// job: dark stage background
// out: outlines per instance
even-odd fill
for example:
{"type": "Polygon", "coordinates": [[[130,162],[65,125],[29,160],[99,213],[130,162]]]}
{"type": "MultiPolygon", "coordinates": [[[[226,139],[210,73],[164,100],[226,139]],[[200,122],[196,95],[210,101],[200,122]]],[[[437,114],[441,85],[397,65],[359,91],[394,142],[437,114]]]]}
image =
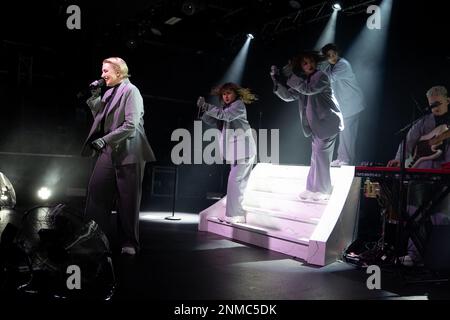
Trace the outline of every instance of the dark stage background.
{"type": "MultiPolygon", "coordinates": [[[[77,157],[92,122],[91,114],[79,93],[100,76],[101,62],[105,57],[120,56],[128,63],[133,82],[141,90],[145,104],[145,130],[159,161],[146,166],[142,209],[172,210],[172,195],[175,178],[169,152],[176,143],[169,140],[175,128],[192,129],[197,114],[196,99],[199,95],[207,95],[211,87],[220,80],[244,42],[247,32],[255,33],[247,58],[242,85],[251,88],[259,97],[259,101],[248,107],[249,121],[255,129],[280,129],[280,163],[285,164],[309,164],[311,142],[301,134],[296,103],[285,104],[272,94],[272,83],[268,74],[271,64],[284,65],[298,50],[312,48],[329,19],[313,19],[317,11],[300,13],[285,1],[196,1],[193,7],[186,7],[186,1],[40,1],[27,4],[17,1],[2,8],[0,54],[0,97],[2,113],[0,131],[0,169],[12,182],[18,194],[18,204],[24,206],[34,202],[34,190],[44,183],[55,188],[55,199],[72,199],[81,203],[93,162],[77,157]],[[81,30],[70,30],[66,27],[67,7],[74,4],[81,8],[81,30]],[[163,23],[173,15],[183,19],[172,27],[163,23]],[[275,20],[290,15],[290,19],[275,20]]],[[[368,99],[358,140],[359,161],[386,162],[395,155],[399,139],[394,133],[419,115],[427,104],[424,92],[433,85],[449,85],[450,57],[448,51],[448,17],[442,1],[406,1],[394,0],[390,26],[386,26],[388,36],[384,57],[373,77],[382,84],[374,93],[370,79],[364,79],[363,89],[368,99]]],[[[219,165],[181,165],[178,169],[177,211],[199,211],[213,203],[212,195],[225,193],[227,168],[219,165]]],[[[369,17],[364,8],[381,1],[370,1],[366,6],[338,14],[336,42],[342,49],[344,58],[369,17]]],[[[374,50],[369,46],[355,53],[362,59],[374,50]]],[[[298,1],[303,8],[324,2],[298,1]]],[[[364,1],[342,1],[343,7],[360,4],[364,1]]],[[[330,10],[328,6],[320,10],[330,10]]]]}

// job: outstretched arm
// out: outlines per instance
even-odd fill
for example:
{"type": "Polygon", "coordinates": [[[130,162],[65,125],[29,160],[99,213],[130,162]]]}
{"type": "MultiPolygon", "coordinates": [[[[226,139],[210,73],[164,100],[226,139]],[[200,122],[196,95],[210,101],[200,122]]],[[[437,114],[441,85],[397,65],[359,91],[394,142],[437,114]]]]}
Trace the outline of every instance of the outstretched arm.
{"type": "Polygon", "coordinates": [[[216,119],[225,121],[230,122],[238,118],[246,117],[246,112],[245,105],[242,100],[238,99],[233,102],[229,107],[225,108],[218,107],[211,104],[206,103],[205,110],[205,114],[206,114],[216,119]]]}

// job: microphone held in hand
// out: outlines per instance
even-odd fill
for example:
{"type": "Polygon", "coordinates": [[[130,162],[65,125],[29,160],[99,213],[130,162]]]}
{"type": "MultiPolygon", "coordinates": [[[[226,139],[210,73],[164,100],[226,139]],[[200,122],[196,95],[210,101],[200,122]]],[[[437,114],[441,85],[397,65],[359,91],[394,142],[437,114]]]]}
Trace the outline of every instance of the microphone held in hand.
{"type": "Polygon", "coordinates": [[[103,138],[99,138],[90,143],[91,145],[95,150],[99,151],[106,147],[106,143],[103,138]]]}
{"type": "Polygon", "coordinates": [[[105,81],[102,77],[101,79],[97,80],[96,80],[89,85],[89,88],[92,89],[96,89],[101,87],[104,86],[106,82],[105,81]]]}

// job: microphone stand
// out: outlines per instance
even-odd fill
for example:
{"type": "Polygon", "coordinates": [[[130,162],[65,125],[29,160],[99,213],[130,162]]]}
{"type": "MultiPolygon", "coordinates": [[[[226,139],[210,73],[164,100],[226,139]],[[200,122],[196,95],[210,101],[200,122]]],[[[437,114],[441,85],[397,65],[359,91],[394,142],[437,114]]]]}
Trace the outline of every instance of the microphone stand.
{"type": "MultiPolygon", "coordinates": [[[[176,165],[173,167],[174,171],[174,185],[173,189],[172,208],[172,215],[165,218],[167,220],[173,221],[177,221],[181,220],[181,218],[175,217],[176,200],[178,189],[178,166],[176,165]]],[[[181,119],[179,117],[178,119],[178,127],[180,127],[180,123],[181,119]]]]}
{"type": "Polygon", "coordinates": [[[420,118],[413,121],[394,134],[402,136],[401,146],[400,161],[400,175],[399,179],[398,200],[398,205],[397,207],[399,219],[396,230],[395,245],[395,264],[399,264],[400,262],[398,258],[401,256],[401,249],[404,243],[403,242],[404,238],[402,237],[403,229],[403,223],[405,220],[406,208],[405,185],[405,177],[406,171],[405,169],[406,155],[407,135],[411,127],[417,123],[421,118],[420,118]]]}
{"type": "Polygon", "coordinates": [[[177,221],[181,220],[181,218],[175,217],[175,208],[177,192],[178,178],[178,166],[175,166],[174,169],[175,173],[174,174],[174,186],[173,190],[172,209],[172,215],[165,218],[166,220],[177,221]]]}

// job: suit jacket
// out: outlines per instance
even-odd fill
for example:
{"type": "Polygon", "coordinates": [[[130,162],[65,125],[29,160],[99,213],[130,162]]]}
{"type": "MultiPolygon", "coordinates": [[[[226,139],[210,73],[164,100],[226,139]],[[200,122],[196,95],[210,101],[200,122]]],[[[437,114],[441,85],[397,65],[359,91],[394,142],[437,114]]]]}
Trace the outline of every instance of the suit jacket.
{"type": "Polygon", "coordinates": [[[276,85],[274,93],[283,100],[288,102],[298,100],[299,106],[299,112],[303,131],[306,136],[313,135],[321,139],[330,138],[343,130],[343,122],[342,115],[338,106],[337,102],[333,96],[329,80],[326,74],[320,71],[317,71],[306,79],[301,78],[294,74],[289,77],[287,84],[290,88],[288,89],[280,83],[276,85]]]}
{"type": "Polygon", "coordinates": [[[332,65],[328,63],[324,64],[319,64],[319,67],[330,79],[332,89],[344,118],[344,119],[353,116],[365,109],[363,94],[358,84],[357,80],[350,64],[345,58],[339,58],[336,64],[332,65]]]}
{"type": "Polygon", "coordinates": [[[234,161],[248,159],[256,155],[256,145],[251,128],[247,119],[246,107],[243,101],[237,98],[234,102],[227,106],[218,107],[211,104],[207,104],[207,107],[203,115],[202,120],[210,125],[214,125],[214,122],[223,121],[223,126],[219,143],[221,153],[224,159],[228,161],[234,161]]]}
{"type": "Polygon", "coordinates": [[[82,151],[82,156],[93,156],[96,152],[91,148],[90,143],[94,140],[101,137],[112,150],[112,156],[114,164],[121,165],[156,160],[145,134],[143,117],[144,113],[143,99],[137,87],[132,84],[128,79],[124,79],[118,86],[114,95],[112,95],[115,88],[111,88],[105,92],[102,98],[93,96],[86,101],[91,110],[94,117],[94,121],[89,134],[84,144],[82,151]],[[102,118],[103,120],[103,131],[102,128],[102,118]]]}

